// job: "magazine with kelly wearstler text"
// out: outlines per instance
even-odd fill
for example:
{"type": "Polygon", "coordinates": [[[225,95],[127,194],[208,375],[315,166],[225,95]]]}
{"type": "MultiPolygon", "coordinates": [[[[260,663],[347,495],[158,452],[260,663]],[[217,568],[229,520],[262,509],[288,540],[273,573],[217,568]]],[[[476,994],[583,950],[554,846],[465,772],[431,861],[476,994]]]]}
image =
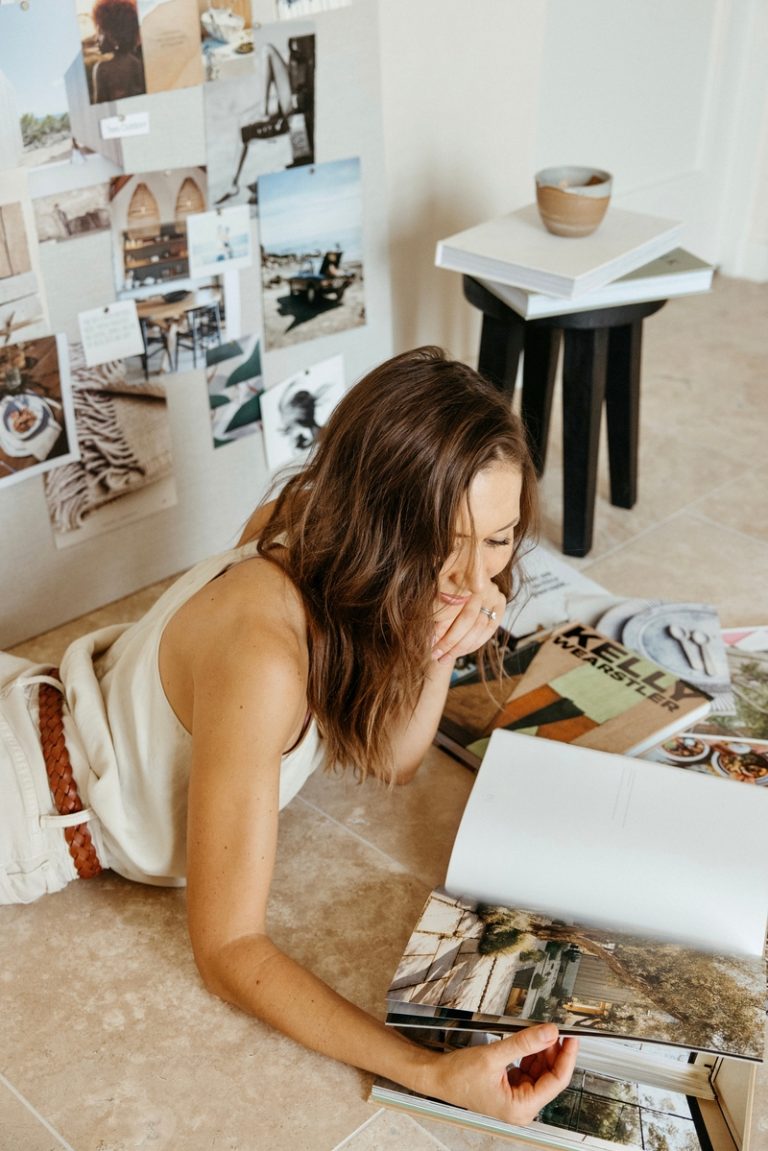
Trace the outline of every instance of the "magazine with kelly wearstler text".
{"type": "Polygon", "coordinates": [[[496,730],[482,762],[456,838],[444,887],[433,891],[405,949],[388,993],[388,1023],[401,1027],[507,1032],[544,1020],[556,1021],[562,1032],[614,1040],[618,1037],[703,1051],[731,1065],[760,1062],[764,1054],[765,982],[764,944],[768,901],[768,860],[762,847],[768,810],[766,789],[734,787],[726,780],[563,743],[496,730]]]}
{"type": "Polygon", "coordinates": [[[504,683],[504,697],[500,698],[500,684],[480,675],[479,670],[451,685],[435,741],[472,768],[478,766],[491,731],[499,727],[541,737],[634,756],[681,731],[708,713],[711,701],[708,694],[594,628],[573,621],[516,648],[505,657],[505,671],[511,678],[504,683]]]}
{"type": "Polygon", "coordinates": [[[503,628],[495,636],[496,651],[485,650],[457,661],[434,742],[470,768],[476,771],[487,743],[486,733],[509,695],[525,673],[548,631],[516,643],[503,628]],[[499,676],[499,667],[503,669],[503,674],[499,676]]]}

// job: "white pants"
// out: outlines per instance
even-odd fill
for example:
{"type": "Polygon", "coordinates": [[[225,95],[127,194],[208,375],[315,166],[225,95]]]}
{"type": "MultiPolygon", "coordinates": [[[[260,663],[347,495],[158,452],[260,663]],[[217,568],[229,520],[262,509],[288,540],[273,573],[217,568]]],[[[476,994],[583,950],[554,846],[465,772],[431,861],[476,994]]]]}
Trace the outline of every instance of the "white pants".
{"type": "MultiPolygon", "coordinates": [[[[72,817],[58,815],[53,802],[40,743],[37,700],[39,679],[47,668],[0,652],[0,904],[30,902],[47,893],[58,891],[78,876],[64,833],[64,827],[73,823],[72,817]]],[[[88,770],[78,737],[65,705],[63,718],[66,742],[81,800],[84,804],[88,770]]],[[[79,814],[78,823],[87,822],[100,860],[105,861],[97,822],[87,809],[79,814]]]]}

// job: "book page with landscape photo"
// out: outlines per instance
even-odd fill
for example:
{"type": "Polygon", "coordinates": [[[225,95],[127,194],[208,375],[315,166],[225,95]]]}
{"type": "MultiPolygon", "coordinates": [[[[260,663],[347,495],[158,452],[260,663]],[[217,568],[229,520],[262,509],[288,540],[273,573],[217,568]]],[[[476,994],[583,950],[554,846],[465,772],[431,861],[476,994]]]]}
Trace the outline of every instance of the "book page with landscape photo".
{"type": "Polygon", "coordinates": [[[423,1027],[426,1021],[463,1031],[513,1031],[532,1023],[553,1022],[565,1033],[620,1037],[688,1048],[746,1060],[762,1061],[765,1047],[765,964],[761,956],[729,955],[662,940],[644,933],[594,927],[572,917],[452,897],[437,889],[432,892],[406,946],[388,992],[388,1023],[403,1027],[423,1027]]]}
{"type": "Polygon", "coordinates": [[[768,903],[768,857],[763,847],[768,819],[768,791],[659,764],[500,730],[493,734],[468,801],[454,845],[445,885],[451,895],[568,916],[599,927],[610,927],[688,943],[708,950],[762,956],[768,903]]]}

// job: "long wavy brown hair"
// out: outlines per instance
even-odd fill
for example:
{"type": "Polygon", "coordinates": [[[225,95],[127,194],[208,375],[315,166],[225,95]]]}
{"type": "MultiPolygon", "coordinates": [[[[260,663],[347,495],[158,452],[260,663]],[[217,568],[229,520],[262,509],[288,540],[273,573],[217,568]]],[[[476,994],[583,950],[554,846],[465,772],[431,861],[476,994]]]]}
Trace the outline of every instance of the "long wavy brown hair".
{"type": "Polygon", "coordinates": [[[300,591],[306,609],[309,655],[308,703],[326,743],[328,765],[352,766],[359,775],[387,776],[393,764],[388,731],[392,722],[408,716],[417,704],[429,665],[439,573],[454,548],[454,529],[474,475],[495,461],[511,462],[522,472],[521,516],[513,557],[494,581],[509,600],[512,594],[514,565],[536,524],[536,483],[522,424],[502,395],[473,370],[432,346],[398,355],[371,371],[345,395],[333,412],[306,467],[287,481],[260,536],[259,553],[279,563],[300,591]]]}

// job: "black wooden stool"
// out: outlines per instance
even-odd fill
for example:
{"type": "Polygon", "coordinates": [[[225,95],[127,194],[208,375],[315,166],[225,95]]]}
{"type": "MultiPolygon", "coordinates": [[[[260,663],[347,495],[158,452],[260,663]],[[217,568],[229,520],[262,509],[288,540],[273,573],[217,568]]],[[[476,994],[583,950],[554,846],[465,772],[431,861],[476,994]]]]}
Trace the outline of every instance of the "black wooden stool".
{"type": "Polygon", "coordinates": [[[608,439],[611,504],[628,509],[636,503],[642,320],[662,308],[666,300],[619,305],[526,320],[472,277],[463,276],[464,296],[483,313],[478,370],[505,392],[513,393],[521,352],[523,356],[523,381],[521,414],[527,430],[538,475],[543,474],[560,340],[564,336],[562,383],[563,426],[563,553],[582,557],[591,550],[601,414],[605,400],[608,439]]]}

